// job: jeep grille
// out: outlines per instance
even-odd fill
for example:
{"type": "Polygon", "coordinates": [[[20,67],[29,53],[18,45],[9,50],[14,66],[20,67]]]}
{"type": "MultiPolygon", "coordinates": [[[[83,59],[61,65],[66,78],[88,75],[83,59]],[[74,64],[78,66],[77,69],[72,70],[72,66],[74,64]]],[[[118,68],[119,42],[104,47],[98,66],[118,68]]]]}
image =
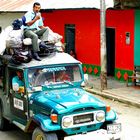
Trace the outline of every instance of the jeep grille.
{"type": "Polygon", "coordinates": [[[94,120],[94,118],[93,113],[89,113],[91,114],[78,115],[73,117],[73,124],[75,125],[76,124],[80,124],[84,123],[93,122],[94,120]]]}

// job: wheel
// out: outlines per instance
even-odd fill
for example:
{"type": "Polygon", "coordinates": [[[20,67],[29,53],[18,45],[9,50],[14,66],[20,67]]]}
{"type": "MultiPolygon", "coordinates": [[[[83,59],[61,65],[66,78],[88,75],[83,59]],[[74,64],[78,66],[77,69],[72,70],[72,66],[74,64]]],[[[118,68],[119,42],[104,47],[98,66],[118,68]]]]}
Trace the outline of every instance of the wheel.
{"type": "Polygon", "coordinates": [[[47,133],[43,132],[40,128],[37,127],[34,131],[32,135],[32,140],[58,140],[57,135],[54,133],[47,133]]]}

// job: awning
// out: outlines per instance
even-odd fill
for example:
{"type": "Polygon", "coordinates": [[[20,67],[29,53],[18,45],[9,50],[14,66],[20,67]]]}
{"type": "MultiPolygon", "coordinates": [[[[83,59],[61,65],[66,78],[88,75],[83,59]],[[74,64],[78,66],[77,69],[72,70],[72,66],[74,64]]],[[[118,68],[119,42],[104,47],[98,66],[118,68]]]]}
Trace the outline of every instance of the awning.
{"type": "MultiPolygon", "coordinates": [[[[100,0],[0,0],[1,4],[0,5],[0,12],[24,12],[29,10],[32,9],[33,3],[35,2],[39,2],[41,4],[41,8],[44,10],[51,9],[74,9],[93,8],[100,9],[100,0]]],[[[105,0],[106,8],[106,9],[109,8],[121,9],[136,8],[140,8],[140,0],[105,0]]]]}
{"type": "MultiPolygon", "coordinates": [[[[100,9],[100,0],[0,0],[1,1],[0,8],[0,12],[22,12],[27,11],[31,9],[32,9],[33,3],[35,2],[39,2],[41,5],[41,9],[45,10],[50,9],[71,9],[94,8],[100,9]]],[[[113,7],[114,5],[114,4],[113,0],[105,0],[106,4],[106,8],[113,7]]]]}
{"type": "MultiPolygon", "coordinates": [[[[75,9],[80,8],[95,8],[100,9],[100,0],[41,0],[43,1],[38,0],[39,3],[40,1],[42,9],[73,9],[77,8],[75,9]]],[[[106,8],[113,7],[114,7],[114,1],[112,0],[105,0],[106,6],[106,8]]]]}

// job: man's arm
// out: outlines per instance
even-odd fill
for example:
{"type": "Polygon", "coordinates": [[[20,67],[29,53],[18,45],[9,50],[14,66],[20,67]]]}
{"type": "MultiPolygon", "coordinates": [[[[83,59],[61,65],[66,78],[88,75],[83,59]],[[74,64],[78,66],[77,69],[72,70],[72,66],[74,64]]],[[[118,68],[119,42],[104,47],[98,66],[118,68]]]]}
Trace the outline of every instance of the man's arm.
{"type": "Polygon", "coordinates": [[[37,15],[34,19],[26,23],[28,25],[26,26],[31,26],[33,24],[38,20],[40,19],[40,15],[37,15]]]}

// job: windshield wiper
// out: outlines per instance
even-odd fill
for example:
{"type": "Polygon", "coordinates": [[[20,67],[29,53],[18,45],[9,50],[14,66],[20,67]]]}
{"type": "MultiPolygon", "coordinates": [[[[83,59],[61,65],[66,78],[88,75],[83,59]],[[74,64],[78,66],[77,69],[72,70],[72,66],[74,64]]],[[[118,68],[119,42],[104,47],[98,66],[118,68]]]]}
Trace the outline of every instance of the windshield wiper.
{"type": "Polygon", "coordinates": [[[30,88],[33,90],[31,91],[42,91],[42,87],[41,86],[38,86],[30,88]]]}
{"type": "Polygon", "coordinates": [[[45,90],[51,89],[55,88],[51,85],[42,85],[42,90],[44,91],[45,90]]]}
{"type": "Polygon", "coordinates": [[[69,85],[75,86],[74,85],[72,82],[65,80],[63,82],[69,85]]]}

